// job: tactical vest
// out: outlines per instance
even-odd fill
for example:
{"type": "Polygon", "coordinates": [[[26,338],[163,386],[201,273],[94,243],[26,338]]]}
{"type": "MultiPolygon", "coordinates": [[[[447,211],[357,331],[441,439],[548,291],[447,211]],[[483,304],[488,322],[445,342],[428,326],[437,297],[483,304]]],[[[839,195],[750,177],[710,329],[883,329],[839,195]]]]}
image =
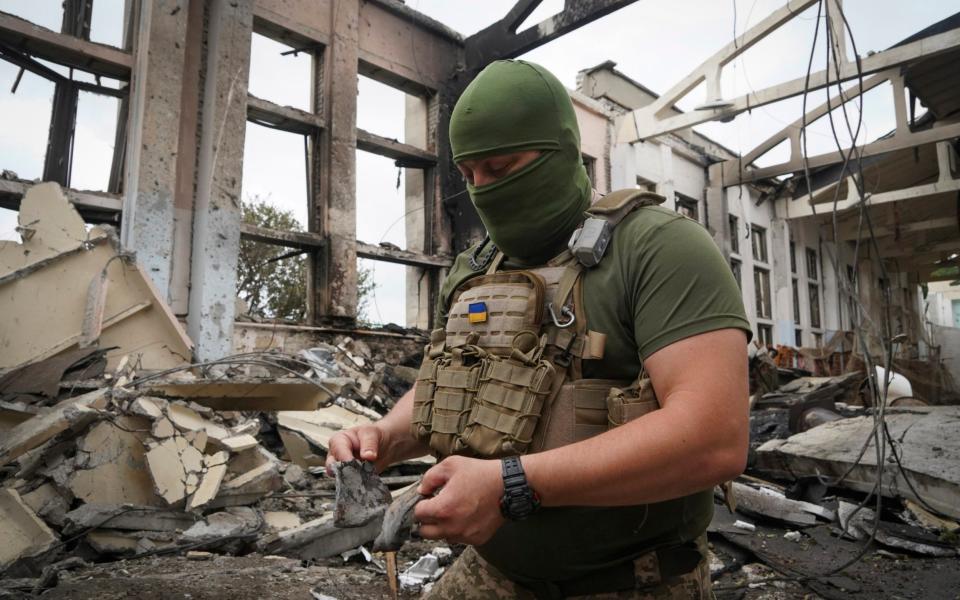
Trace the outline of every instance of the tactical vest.
{"type": "MultiPolygon", "coordinates": [[[[568,249],[542,266],[528,269],[499,271],[505,256],[498,252],[483,275],[467,280],[452,294],[446,327],[432,332],[417,379],[411,428],[413,435],[442,457],[454,454],[493,458],[541,451],[581,441],[659,408],[648,378],[641,372],[635,380],[583,379],[581,361],[603,359],[605,334],[588,329],[582,294],[582,277],[586,266],[568,249]]],[[[612,229],[635,208],[663,203],[663,196],[636,190],[620,190],[603,197],[587,210],[587,218],[604,219],[612,229]]]]}

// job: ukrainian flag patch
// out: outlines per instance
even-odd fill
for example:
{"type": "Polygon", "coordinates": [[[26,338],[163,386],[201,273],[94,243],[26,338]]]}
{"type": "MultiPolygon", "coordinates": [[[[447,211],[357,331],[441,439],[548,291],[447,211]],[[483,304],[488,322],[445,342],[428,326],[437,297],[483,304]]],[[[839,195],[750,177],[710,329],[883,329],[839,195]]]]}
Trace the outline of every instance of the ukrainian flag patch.
{"type": "Polygon", "coordinates": [[[474,303],[470,303],[468,307],[468,319],[471,324],[483,323],[487,322],[488,314],[487,306],[485,302],[478,302],[474,303]]]}

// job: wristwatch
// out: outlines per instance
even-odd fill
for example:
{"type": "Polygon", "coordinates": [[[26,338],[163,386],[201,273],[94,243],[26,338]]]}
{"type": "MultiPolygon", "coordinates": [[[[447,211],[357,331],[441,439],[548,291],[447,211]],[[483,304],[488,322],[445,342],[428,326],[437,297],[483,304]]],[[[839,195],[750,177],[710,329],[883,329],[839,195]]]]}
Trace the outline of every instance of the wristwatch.
{"type": "Polygon", "coordinates": [[[502,458],[502,474],[504,486],[504,493],[500,501],[501,512],[504,517],[511,520],[521,520],[526,518],[537,511],[540,506],[540,499],[538,494],[529,487],[519,456],[502,458]]]}

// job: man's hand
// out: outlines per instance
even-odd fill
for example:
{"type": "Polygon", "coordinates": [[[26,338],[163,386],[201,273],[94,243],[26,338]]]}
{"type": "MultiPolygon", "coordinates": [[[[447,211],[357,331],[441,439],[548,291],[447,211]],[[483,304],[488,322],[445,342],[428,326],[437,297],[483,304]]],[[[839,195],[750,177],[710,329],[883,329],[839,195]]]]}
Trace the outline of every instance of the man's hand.
{"type": "Polygon", "coordinates": [[[415,388],[411,388],[385,417],[373,424],[362,425],[338,432],[329,439],[326,469],[328,475],[333,475],[332,463],[357,459],[373,462],[376,470],[379,474],[392,463],[425,455],[428,451],[428,447],[414,439],[410,431],[410,424],[415,388]]]}
{"type": "Polygon", "coordinates": [[[487,542],[504,522],[498,505],[503,493],[500,461],[475,459],[458,456],[450,456],[426,472],[419,489],[420,495],[435,496],[416,504],[415,517],[421,524],[418,534],[427,539],[444,539],[451,542],[478,545],[487,542]]]}
{"type": "Polygon", "coordinates": [[[363,425],[338,432],[330,438],[325,466],[328,475],[333,475],[332,466],[334,462],[343,462],[358,459],[373,462],[376,472],[380,472],[389,465],[389,458],[385,450],[389,445],[389,434],[376,425],[363,425]]]}

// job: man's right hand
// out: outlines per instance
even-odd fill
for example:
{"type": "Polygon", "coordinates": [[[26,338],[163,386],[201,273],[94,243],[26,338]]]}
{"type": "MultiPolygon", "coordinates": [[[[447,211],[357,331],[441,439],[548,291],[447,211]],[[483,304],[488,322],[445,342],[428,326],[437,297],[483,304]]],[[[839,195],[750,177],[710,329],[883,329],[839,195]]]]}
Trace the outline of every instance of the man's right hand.
{"type": "Polygon", "coordinates": [[[343,462],[356,459],[373,462],[376,470],[379,473],[389,465],[389,458],[387,450],[389,446],[389,434],[375,424],[362,425],[338,432],[330,438],[325,466],[328,475],[333,475],[332,466],[334,462],[343,462]]]}

